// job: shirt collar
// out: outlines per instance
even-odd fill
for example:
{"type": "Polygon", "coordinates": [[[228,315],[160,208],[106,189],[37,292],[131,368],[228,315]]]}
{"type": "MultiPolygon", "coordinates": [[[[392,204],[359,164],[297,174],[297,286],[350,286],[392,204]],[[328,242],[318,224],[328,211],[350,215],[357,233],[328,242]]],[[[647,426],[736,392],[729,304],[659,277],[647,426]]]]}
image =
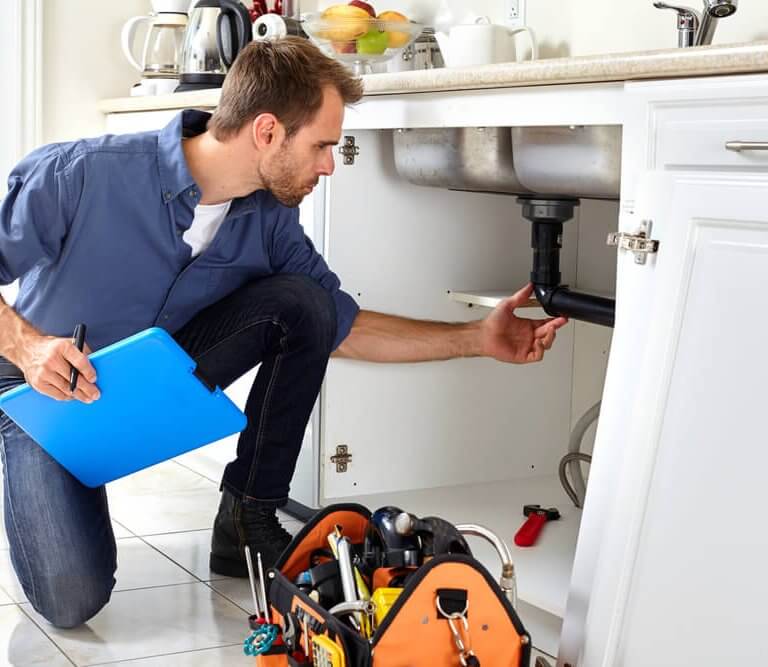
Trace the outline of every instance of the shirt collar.
{"type": "Polygon", "coordinates": [[[205,131],[208,120],[212,114],[192,109],[188,109],[177,114],[170,123],[161,130],[158,139],[158,157],[160,181],[162,190],[161,195],[166,204],[188,189],[197,186],[188,168],[182,146],[182,139],[195,136],[205,131]]]}
{"type": "MultiPolygon", "coordinates": [[[[197,186],[188,168],[182,145],[182,139],[197,136],[205,131],[211,114],[193,109],[187,109],[176,115],[171,122],[162,129],[158,138],[158,155],[160,179],[162,191],[161,195],[165,203],[169,203],[182,193],[197,186]]],[[[232,204],[228,217],[237,217],[254,212],[261,207],[266,191],[258,190],[247,196],[235,199],[232,204]]]]}

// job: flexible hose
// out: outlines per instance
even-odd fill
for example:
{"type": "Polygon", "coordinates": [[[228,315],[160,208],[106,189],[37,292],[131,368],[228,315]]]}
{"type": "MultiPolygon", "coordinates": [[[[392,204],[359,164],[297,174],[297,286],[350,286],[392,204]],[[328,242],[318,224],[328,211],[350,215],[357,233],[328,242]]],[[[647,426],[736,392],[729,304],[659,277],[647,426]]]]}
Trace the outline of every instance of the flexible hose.
{"type": "Polygon", "coordinates": [[[566,493],[577,508],[583,507],[584,496],[579,497],[569,481],[566,473],[566,469],[569,463],[577,463],[581,461],[591,463],[592,457],[581,452],[574,452],[565,455],[561,460],[559,467],[559,475],[561,483],[566,493]]]}
{"type": "Polygon", "coordinates": [[[560,463],[560,480],[563,487],[577,508],[582,508],[586,492],[586,483],[579,461],[591,462],[591,457],[581,453],[580,449],[583,438],[592,423],[598,419],[602,401],[598,401],[582,416],[574,427],[569,438],[568,453],[560,463]],[[568,482],[566,474],[566,467],[570,473],[573,486],[568,482]],[[580,456],[570,456],[576,453],[580,456]]]}

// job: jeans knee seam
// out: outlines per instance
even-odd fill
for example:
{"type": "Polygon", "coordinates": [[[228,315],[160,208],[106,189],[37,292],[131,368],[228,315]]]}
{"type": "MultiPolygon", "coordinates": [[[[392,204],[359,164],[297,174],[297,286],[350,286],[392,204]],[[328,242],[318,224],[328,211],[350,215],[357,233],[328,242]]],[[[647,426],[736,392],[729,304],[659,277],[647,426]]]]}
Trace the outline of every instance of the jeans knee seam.
{"type": "MultiPolygon", "coordinates": [[[[22,540],[20,538],[17,543],[21,558],[23,562],[31,591],[31,597],[30,602],[35,606],[38,604],[36,588],[35,587],[35,578],[32,573],[28,557],[22,540]]],[[[7,498],[7,505],[14,531],[16,532],[16,535],[21,535],[18,527],[13,507],[13,503],[10,492],[7,498]]],[[[0,442],[4,447],[4,438],[0,433],[0,442]]]]}
{"type": "Polygon", "coordinates": [[[264,318],[248,324],[232,332],[224,338],[218,341],[209,348],[197,355],[197,359],[199,360],[206,355],[227,342],[234,337],[246,331],[250,328],[265,323],[271,323],[280,327],[284,335],[288,333],[287,327],[280,319],[272,317],[273,318],[264,318]]]}
{"type": "Polygon", "coordinates": [[[253,481],[254,475],[258,467],[258,463],[262,447],[262,440],[265,427],[265,416],[272,397],[272,392],[280,367],[282,355],[278,354],[275,359],[275,365],[266,390],[260,416],[259,429],[256,436],[256,442],[253,460],[251,462],[249,474],[243,494],[250,495],[248,492],[253,481]]]}

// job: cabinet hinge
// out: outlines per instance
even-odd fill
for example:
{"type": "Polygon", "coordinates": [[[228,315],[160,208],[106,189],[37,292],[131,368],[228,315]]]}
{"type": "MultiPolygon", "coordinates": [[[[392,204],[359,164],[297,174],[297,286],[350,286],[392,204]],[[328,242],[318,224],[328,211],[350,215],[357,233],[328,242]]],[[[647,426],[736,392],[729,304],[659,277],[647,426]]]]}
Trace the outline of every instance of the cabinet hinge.
{"type": "Polygon", "coordinates": [[[659,248],[659,241],[650,239],[652,223],[650,220],[642,221],[638,231],[634,234],[629,234],[621,232],[608,234],[607,245],[617,247],[621,250],[629,251],[635,253],[635,264],[645,264],[648,255],[657,253],[659,248]]]}
{"type": "Polygon", "coordinates": [[[352,459],[352,456],[347,445],[338,445],[336,448],[336,454],[330,457],[330,461],[336,465],[336,473],[343,473],[347,472],[348,466],[352,459]]]}
{"type": "Polygon", "coordinates": [[[346,165],[353,165],[355,162],[355,157],[359,155],[360,149],[356,144],[355,136],[345,136],[343,143],[338,149],[339,154],[343,156],[343,163],[346,165]]]}

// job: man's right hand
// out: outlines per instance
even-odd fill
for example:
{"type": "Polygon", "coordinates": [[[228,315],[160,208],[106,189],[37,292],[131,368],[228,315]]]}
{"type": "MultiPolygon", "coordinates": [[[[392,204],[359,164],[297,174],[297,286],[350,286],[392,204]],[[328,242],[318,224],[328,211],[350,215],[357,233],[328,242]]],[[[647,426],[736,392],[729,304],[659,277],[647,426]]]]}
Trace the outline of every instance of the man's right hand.
{"type": "Polygon", "coordinates": [[[70,338],[61,338],[39,335],[33,335],[26,338],[17,364],[23,372],[28,383],[38,392],[58,400],[69,400],[76,399],[89,404],[98,399],[100,394],[95,384],[96,373],[87,356],[90,350],[86,344],[82,352],[78,350],[70,338]],[[76,389],[73,393],[69,390],[71,366],[76,367],[79,372],[76,389]]]}

